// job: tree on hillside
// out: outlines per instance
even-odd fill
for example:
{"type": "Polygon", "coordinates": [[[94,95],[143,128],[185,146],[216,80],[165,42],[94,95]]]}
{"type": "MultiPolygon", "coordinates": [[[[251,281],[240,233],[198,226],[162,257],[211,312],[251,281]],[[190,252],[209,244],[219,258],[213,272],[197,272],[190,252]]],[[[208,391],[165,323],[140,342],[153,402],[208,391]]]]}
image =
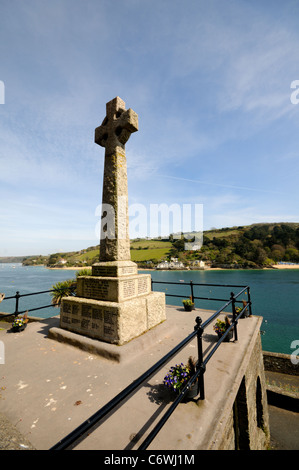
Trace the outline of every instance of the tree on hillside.
{"type": "Polygon", "coordinates": [[[271,248],[271,257],[275,260],[273,261],[279,262],[277,261],[282,261],[284,257],[285,251],[284,247],[278,244],[273,244],[271,248]]]}
{"type": "Polygon", "coordinates": [[[244,237],[249,239],[250,240],[258,239],[261,240],[265,240],[267,237],[269,233],[269,226],[267,225],[255,225],[257,226],[252,226],[249,230],[245,231],[244,236],[244,237]]]}
{"type": "Polygon", "coordinates": [[[57,253],[55,254],[50,255],[48,262],[48,265],[53,265],[57,264],[58,261],[61,257],[61,255],[57,253]]]}
{"type": "Polygon", "coordinates": [[[290,247],[285,250],[285,255],[284,257],[285,261],[294,262],[299,262],[299,251],[298,249],[294,247],[290,247]]]}

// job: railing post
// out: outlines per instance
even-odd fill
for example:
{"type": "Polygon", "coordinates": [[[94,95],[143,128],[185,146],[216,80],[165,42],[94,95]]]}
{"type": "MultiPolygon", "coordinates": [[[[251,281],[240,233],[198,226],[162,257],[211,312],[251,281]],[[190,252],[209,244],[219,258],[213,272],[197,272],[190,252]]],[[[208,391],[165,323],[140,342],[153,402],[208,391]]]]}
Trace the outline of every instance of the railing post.
{"type": "Polygon", "coordinates": [[[198,331],[197,332],[197,339],[198,359],[196,368],[198,372],[198,370],[201,369],[201,372],[198,378],[197,394],[200,394],[200,399],[203,400],[205,399],[204,381],[204,377],[203,375],[205,371],[205,367],[203,363],[203,358],[202,339],[203,329],[201,326],[202,320],[200,317],[196,317],[196,326],[193,328],[198,331]]]}
{"type": "Polygon", "coordinates": [[[193,282],[191,279],[190,281],[191,295],[191,299],[194,304],[194,295],[193,286],[193,282]]]}
{"type": "Polygon", "coordinates": [[[231,292],[232,308],[233,319],[234,327],[234,340],[237,341],[238,341],[237,328],[237,324],[238,322],[236,320],[236,314],[235,301],[236,303],[235,297],[233,292],[231,292]]]}
{"type": "Polygon", "coordinates": [[[248,294],[248,298],[249,312],[249,316],[252,316],[251,301],[250,293],[250,289],[249,285],[247,290],[248,294]]]}
{"type": "Polygon", "coordinates": [[[20,295],[18,290],[16,293],[15,300],[16,298],[15,311],[14,313],[16,317],[18,315],[19,301],[20,295]]]}

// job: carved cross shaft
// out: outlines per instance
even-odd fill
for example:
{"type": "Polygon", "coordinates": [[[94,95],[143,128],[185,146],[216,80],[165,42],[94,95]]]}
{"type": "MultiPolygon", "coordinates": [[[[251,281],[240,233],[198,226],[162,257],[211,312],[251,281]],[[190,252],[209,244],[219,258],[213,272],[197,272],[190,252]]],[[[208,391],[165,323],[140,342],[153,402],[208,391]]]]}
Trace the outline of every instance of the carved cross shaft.
{"type": "Polygon", "coordinates": [[[131,109],[125,110],[125,102],[117,97],[106,104],[106,116],[101,126],[95,129],[95,142],[99,145],[105,148],[105,158],[102,203],[101,238],[100,243],[100,261],[117,261],[130,260],[130,248],[128,208],[127,169],[125,151],[125,145],[132,133],[138,131],[138,115],[131,109]]]}

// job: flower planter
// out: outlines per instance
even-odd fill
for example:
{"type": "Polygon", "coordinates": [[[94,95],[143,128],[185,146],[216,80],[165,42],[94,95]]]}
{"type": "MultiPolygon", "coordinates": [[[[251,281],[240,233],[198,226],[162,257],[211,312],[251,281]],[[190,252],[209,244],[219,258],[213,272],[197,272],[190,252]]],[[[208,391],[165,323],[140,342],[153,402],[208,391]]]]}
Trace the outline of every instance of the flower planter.
{"type": "Polygon", "coordinates": [[[189,312],[193,310],[194,309],[194,305],[184,305],[184,307],[185,311],[189,311],[189,312]]]}
{"type": "Polygon", "coordinates": [[[12,331],[15,332],[19,332],[23,331],[26,327],[27,324],[24,324],[20,326],[12,326],[12,331]]]}
{"type": "MultiPolygon", "coordinates": [[[[224,339],[223,342],[229,342],[233,337],[233,330],[230,330],[227,335],[224,339]]],[[[217,335],[218,335],[218,339],[220,339],[223,335],[223,334],[218,332],[217,335]]]]}
{"type": "MultiPolygon", "coordinates": [[[[190,356],[187,364],[180,363],[175,365],[171,367],[168,373],[164,378],[164,384],[169,390],[172,394],[179,395],[185,387],[190,379],[195,375],[196,369],[196,363],[194,358],[190,356]]],[[[190,387],[186,392],[182,398],[182,402],[186,402],[193,399],[197,396],[197,383],[193,383],[190,387]]]]}
{"type": "Polygon", "coordinates": [[[27,311],[23,318],[17,317],[16,316],[12,324],[12,328],[11,328],[13,332],[19,332],[24,330],[27,325],[28,320],[27,317],[27,311]]]}
{"type": "Polygon", "coordinates": [[[240,318],[245,318],[249,317],[249,312],[247,308],[243,313],[240,318]]]}
{"type": "Polygon", "coordinates": [[[193,384],[192,384],[191,388],[188,390],[183,399],[182,402],[187,402],[194,399],[198,394],[197,391],[197,387],[198,389],[197,383],[193,384]]]}
{"type": "Polygon", "coordinates": [[[241,301],[243,302],[243,306],[241,307],[237,307],[236,310],[237,316],[241,311],[241,310],[245,308],[246,306],[246,308],[243,312],[240,318],[245,318],[249,317],[249,312],[248,303],[245,301],[241,301]]]}

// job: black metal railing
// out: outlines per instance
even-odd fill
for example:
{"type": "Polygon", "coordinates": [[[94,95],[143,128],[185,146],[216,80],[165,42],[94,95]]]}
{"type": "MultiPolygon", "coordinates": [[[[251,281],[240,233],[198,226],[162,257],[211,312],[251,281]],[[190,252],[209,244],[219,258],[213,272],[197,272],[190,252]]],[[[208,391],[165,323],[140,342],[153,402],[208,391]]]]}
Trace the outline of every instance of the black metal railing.
{"type": "MultiPolygon", "coordinates": [[[[248,307],[250,315],[252,314],[249,286],[235,286],[242,288],[236,295],[231,291],[229,299],[225,299],[225,304],[208,318],[204,323],[200,317],[196,317],[196,324],[193,331],[183,340],[160,360],[95,413],[69,434],[52,447],[50,450],[61,450],[72,449],[77,445],[99,426],[103,423],[104,418],[112,414],[132,395],[140,389],[143,383],[154,375],[164,366],[188,344],[195,338],[197,338],[197,355],[196,372],[189,380],[172,404],[137,450],[146,450],[161,429],[183,399],[193,384],[197,383],[197,395],[200,400],[205,399],[204,374],[208,363],[216,351],[228,335],[230,331],[234,331],[234,340],[238,339],[237,327],[238,321],[243,315],[248,307]],[[230,325],[223,335],[219,338],[216,344],[205,358],[203,357],[202,336],[205,329],[212,322],[230,306],[232,309],[232,320],[230,325]],[[248,301],[243,306],[237,314],[236,307],[237,299],[246,291],[248,295],[248,301]]],[[[190,283],[191,290],[196,285],[201,285],[190,283]]],[[[192,291],[192,299],[200,298],[194,296],[192,291]]],[[[213,285],[221,288],[225,285],[213,285]]],[[[231,287],[227,285],[225,287],[231,287]]]]}
{"type": "MultiPolygon", "coordinates": [[[[175,285],[179,285],[184,287],[188,287],[189,293],[182,295],[177,294],[165,293],[165,296],[168,297],[182,298],[186,299],[186,297],[190,297],[193,303],[197,300],[220,301],[226,302],[227,299],[223,298],[219,298],[196,296],[194,294],[195,288],[200,287],[204,288],[205,287],[210,287],[237,288],[243,288],[242,293],[247,291],[248,304],[249,312],[251,316],[251,305],[250,290],[250,286],[237,285],[231,284],[215,284],[199,283],[195,283],[191,280],[188,282],[182,281],[184,282],[176,282],[156,281],[152,279],[151,281],[152,285],[152,291],[155,283],[156,284],[175,285]]],[[[239,303],[242,301],[238,301],[239,303]]]]}
{"type": "Polygon", "coordinates": [[[10,300],[15,299],[15,310],[13,313],[1,314],[0,316],[0,320],[5,318],[8,317],[16,317],[23,314],[28,313],[39,310],[52,307],[57,307],[57,304],[52,302],[49,304],[37,307],[25,309],[26,310],[19,310],[20,304],[20,299],[26,297],[44,294],[58,291],[62,293],[66,291],[71,292],[69,288],[65,288],[61,287],[63,288],[58,288],[47,290],[30,293],[24,294],[20,294],[20,292],[16,290],[16,294],[12,296],[6,297],[4,297],[2,301],[10,300]]]}

